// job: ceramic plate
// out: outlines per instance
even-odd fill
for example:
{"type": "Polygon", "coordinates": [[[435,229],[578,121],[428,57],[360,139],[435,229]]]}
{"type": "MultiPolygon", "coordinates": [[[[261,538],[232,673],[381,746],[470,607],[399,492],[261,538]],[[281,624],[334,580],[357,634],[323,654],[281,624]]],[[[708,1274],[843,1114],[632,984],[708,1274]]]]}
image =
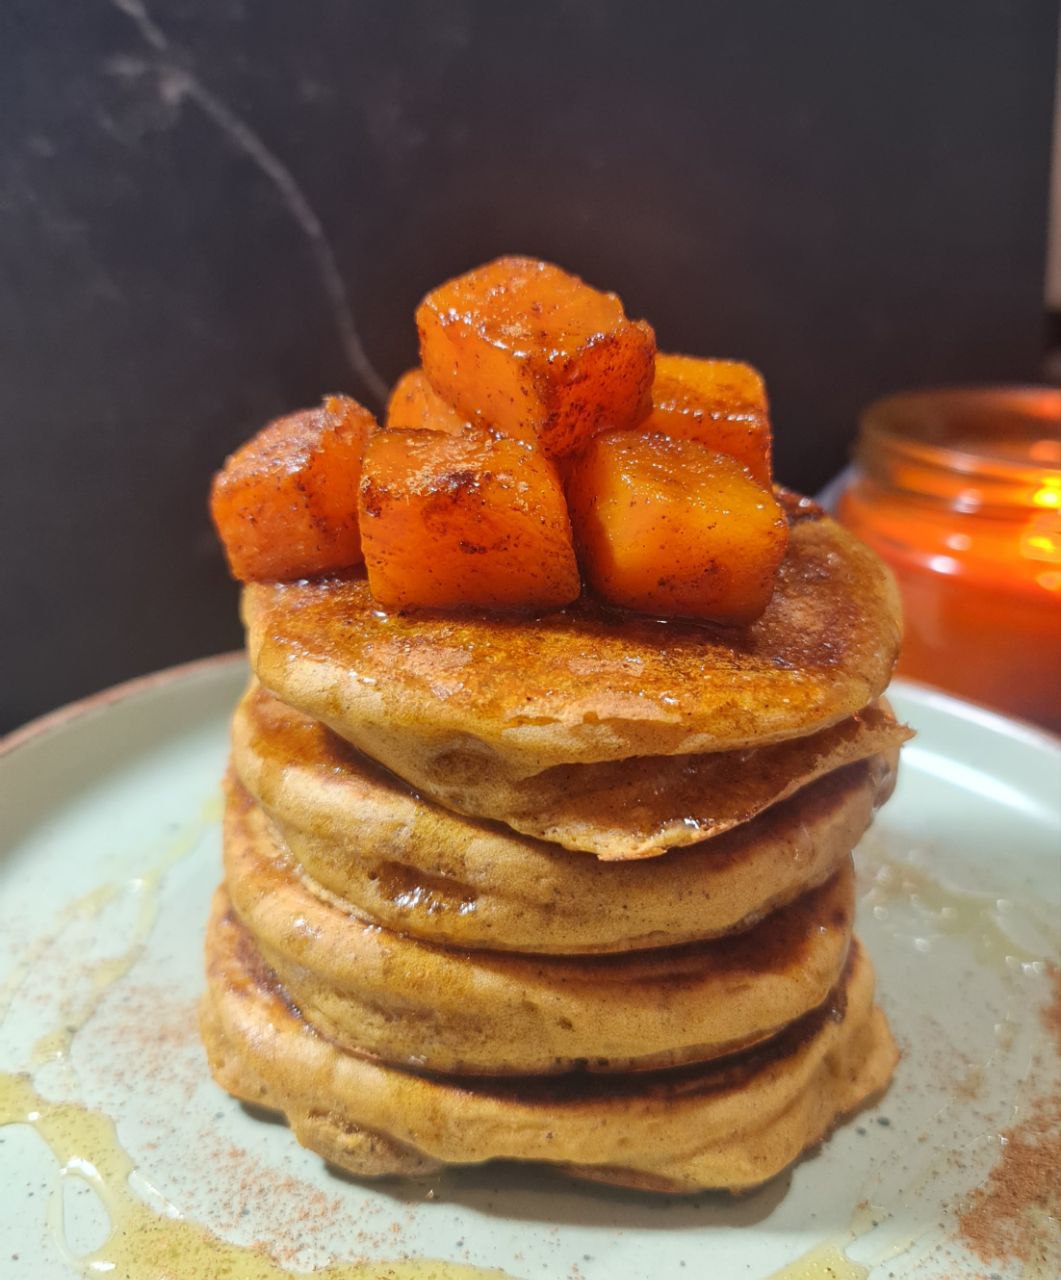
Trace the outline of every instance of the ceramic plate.
{"type": "Polygon", "coordinates": [[[1054,739],[937,694],[897,682],[893,702],[919,733],[906,750],[899,789],[860,848],[860,931],[877,965],[880,995],[904,1052],[894,1085],[881,1102],[838,1130],[816,1153],[754,1195],[670,1199],[606,1190],[508,1166],[372,1186],[334,1176],[281,1126],[250,1115],[211,1083],[196,1036],[203,924],[219,872],[218,783],[226,756],[226,720],[246,675],[240,659],[222,659],[164,673],[68,709],[15,736],[0,763],[5,852],[0,867],[0,1275],[23,1280],[109,1274],[133,1280],[275,1277],[327,1267],[328,1277],[470,1276],[487,1267],[524,1280],[670,1280],[675,1277],[858,1277],[1052,1276],[1058,1274],[1056,1221],[1024,1201],[1052,1176],[1042,1142],[1058,1080],[1057,919],[1061,885],[1061,755],[1054,739]]]}

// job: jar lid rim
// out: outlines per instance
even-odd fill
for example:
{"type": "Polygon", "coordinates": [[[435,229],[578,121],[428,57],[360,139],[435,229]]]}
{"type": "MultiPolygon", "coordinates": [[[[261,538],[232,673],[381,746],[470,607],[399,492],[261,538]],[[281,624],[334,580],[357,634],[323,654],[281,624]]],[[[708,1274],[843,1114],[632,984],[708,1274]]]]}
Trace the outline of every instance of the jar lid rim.
{"type": "Polygon", "coordinates": [[[909,456],[955,471],[1017,481],[1029,475],[1061,471],[1061,388],[1031,385],[955,386],[898,392],[874,401],[861,413],[860,436],[862,445],[900,451],[909,456]],[[1033,454],[1038,445],[1040,456],[1033,454]]]}

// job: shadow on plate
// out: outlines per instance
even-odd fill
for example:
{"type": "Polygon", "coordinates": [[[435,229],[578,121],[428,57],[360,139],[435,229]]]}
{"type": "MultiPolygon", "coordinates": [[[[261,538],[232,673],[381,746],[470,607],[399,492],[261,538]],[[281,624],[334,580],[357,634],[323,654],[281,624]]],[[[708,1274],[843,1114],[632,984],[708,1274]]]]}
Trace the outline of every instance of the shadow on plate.
{"type": "Polygon", "coordinates": [[[768,1218],[785,1197],[792,1177],[788,1169],[759,1189],[738,1197],[725,1192],[704,1192],[686,1196],[657,1194],[581,1181],[540,1166],[534,1167],[514,1162],[494,1162],[484,1166],[450,1170],[432,1176],[372,1181],[361,1180],[329,1164],[329,1173],[338,1180],[365,1187],[399,1204],[412,1205],[427,1201],[464,1208],[480,1214],[508,1220],[538,1221],[552,1225],[610,1228],[667,1229],[752,1226],[768,1218]]]}

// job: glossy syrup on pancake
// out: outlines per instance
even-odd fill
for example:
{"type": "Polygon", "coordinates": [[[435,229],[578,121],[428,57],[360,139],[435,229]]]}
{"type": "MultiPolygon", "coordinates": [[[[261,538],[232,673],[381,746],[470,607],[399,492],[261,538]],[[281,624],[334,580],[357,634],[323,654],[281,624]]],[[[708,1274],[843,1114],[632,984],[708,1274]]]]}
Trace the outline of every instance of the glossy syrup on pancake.
{"type": "Polygon", "coordinates": [[[224,832],[226,887],[237,917],[306,1019],[344,1047],[397,1064],[470,1074],[646,1069],[711,1058],[768,1036],[821,1003],[836,983],[848,951],[854,907],[853,877],[849,858],[832,879],[749,930],[715,941],[650,951],[573,958],[455,950],[396,934],[354,914],[349,905],[308,882],[275,846],[262,813],[237,792],[229,797],[224,832]]]}
{"type": "MultiPolygon", "coordinates": [[[[835,725],[811,735],[760,748],[695,755],[639,757],[613,762],[559,766],[525,779],[510,780],[480,757],[473,773],[441,768],[429,752],[421,753],[412,739],[402,742],[400,755],[407,782],[421,794],[465,816],[498,820],[520,833],[609,861],[655,856],[709,839],[750,820],[818,778],[873,755],[892,758],[910,734],[884,703],[870,706],[835,725]]],[[[233,738],[237,766],[248,772],[314,768],[319,771],[372,773],[386,749],[387,734],[374,735],[375,762],[370,762],[343,740],[253,682],[234,715],[233,738]]]]}
{"type": "Polygon", "coordinates": [[[591,1076],[472,1081],[396,1069],[344,1051],[306,1025],[229,911],[223,893],[218,893],[207,937],[208,994],[203,1007],[202,1031],[215,1078],[236,1096],[284,1113],[299,1140],[360,1177],[419,1172],[444,1164],[469,1164],[494,1159],[543,1161],[582,1177],[655,1191],[688,1192],[710,1188],[746,1189],[766,1181],[826,1135],[837,1121],[885,1087],[898,1055],[881,1013],[873,1007],[873,973],[867,957],[855,946],[845,978],[829,1004],[761,1050],[720,1065],[623,1077],[591,1076]]]}
{"type": "Polygon", "coordinates": [[[459,817],[422,799],[319,724],[257,688],[242,701],[233,723],[233,767],[241,782],[270,815],[278,838],[312,879],[387,927],[451,945],[516,951],[576,954],[672,945],[742,929],[822,882],[843,863],[890,790],[893,774],[879,759],[839,768],[727,833],[659,859],[608,864],[521,836],[498,825],[459,817]]]}
{"type": "Polygon", "coordinates": [[[251,662],[260,680],[284,701],[314,715],[375,758],[388,732],[393,746],[386,765],[404,777],[399,746],[403,732],[430,747],[442,769],[475,768],[477,759],[491,758],[512,778],[525,777],[559,764],[728,750],[764,745],[815,732],[858,712],[885,690],[897,654],[901,628],[894,584],[879,559],[826,517],[796,522],[771,603],[758,621],[741,629],[654,619],[605,609],[585,596],[567,609],[529,619],[477,613],[385,612],[376,607],[363,577],[351,576],[281,584],[249,584],[242,599],[251,662]]]}
{"type": "Polygon", "coordinates": [[[608,860],[626,860],[654,856],[714,838],[748,822],[822,777],[861,759],[896,760],[899,746],[910,734],[884,706],[872,705],[833,726],[811,735],[758,748],[696,755],[643,757],[595,764],[559,766],[510,785],[496,807],[482,805],[484,787],[476,790],[471,806],[455,805],[460,812],[473,811],[497,818],[521,832],[608,860]]]}

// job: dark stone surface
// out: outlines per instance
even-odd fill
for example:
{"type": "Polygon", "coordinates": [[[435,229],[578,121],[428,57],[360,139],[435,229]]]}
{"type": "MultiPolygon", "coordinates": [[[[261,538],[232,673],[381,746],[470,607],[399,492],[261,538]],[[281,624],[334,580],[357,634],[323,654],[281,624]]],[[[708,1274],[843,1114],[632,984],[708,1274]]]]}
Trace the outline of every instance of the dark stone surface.
{"type": "Polygon", "coordinates": [[[651,318],[664,348],[747,357],[766,370],[775,405],[779,476],[812,490],[843,462],[859,407],[878,393],[910,384],[1032,377],[1040,352],[1042,271],[1056,14],[1052,0],[902,0],[896,3],[539,3],[157,0],[145,10],[134,0],[7,0],[0,10],[0,409],[3,428],[3,719],[7,725],[120,678],[239,643],[234,596],[204,513],[209,473],[229,449],[261,421],[338,388],[373,401],[373,388],[355,356],[356,334],[385,383],[414,361],[413,304],[438,279],[506,249],[548,256],[623,294],[632,313],[651,318]]]}

